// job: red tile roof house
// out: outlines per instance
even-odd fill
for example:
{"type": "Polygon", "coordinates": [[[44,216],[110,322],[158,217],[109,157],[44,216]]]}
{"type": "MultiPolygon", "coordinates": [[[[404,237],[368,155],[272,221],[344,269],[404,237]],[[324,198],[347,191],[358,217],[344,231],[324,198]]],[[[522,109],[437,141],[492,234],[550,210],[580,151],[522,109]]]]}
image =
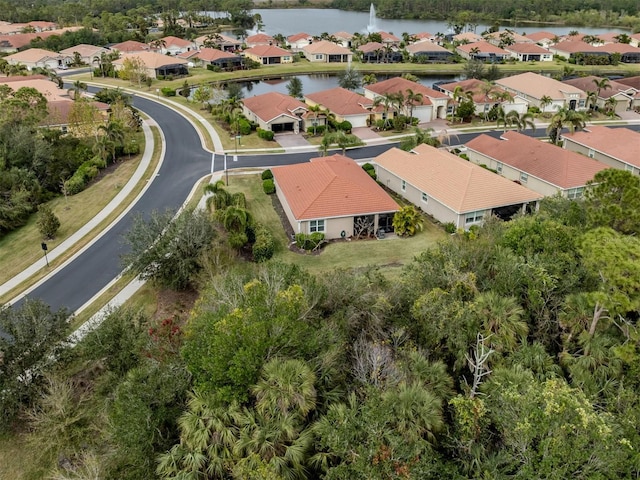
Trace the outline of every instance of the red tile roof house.
{"type": "Polygon", "coordinates": [[[353,127],[365,127],[375,123],[377,117],[382,118],[382,107],[374,109],[372,100],[354,92],[340,87],[331,89],[306,95],[305,96],[305,102],[310,106],[320,105],[323,108],[334,114],[336,121],[340,122],[345,121],[349,121],[353,127]]]}
{"type": "Polygon", "coordinates": [[[261,45],[245,50],[241,53],[246,57],[263,65],[293,63],[293,59],[292,52],[289,51],[276,46],[268,45],[261,45]]]}
{"type": "MultiPolygon", "coordinates": [[[[453,99],[455,90],[459,86],[463,92],[471,92],[475,107],[475,114],[479,116],[483,116],[496,106],[502,106],[505,112],[509,112],[513,110],[519,113],[525,113],[528,107],[527,103],[523,100],[516,98],[512,101],[502,101],[492,97],[489,92],[485,92],[485,82],[477,79],[470,79],[444,84],[439,84],[437,88],[453,99]]],[[[491,91],[497,94],[505,93],[505,90],[497,85],[493,85],[491,91]]],[[[452,113],[454,102],[449,102],[448,113],[452,113]]]]}
{"type": "Polygon", "coordinates": [[[54,30],[49,30],[36,33],[28,33],[6,34],[0,35],[0,52],[7,53],[17,52],[18,50],[29,46],[31,41],[38,38],[45,39],[52,36],[57,35],[59,36],[63,34],[67,31],[77,31],[82,27],[65,27],[65,28],[54,30]]]}
{"type": "Polygon", "coordinates": [[[485,35],[483,37],[486,41],[498,47],[505,48],[509,43],[513,44],[524,43],[535,43],[533,40],[525,36],[509,30],[501,30],[503,31],[492,32],[485,35]]]}
{"type": "Polygon", "coordinates": [[[195,49],[196,47],[195,43],[190,41],[173,36],[167,36],[151,42],[149,44],[151,51],[158,52],[167,55],[177,55],[195,49]]]}
{"type": "Polygon", "coordinates": [[[524,73],[503,78],[496,80],[496,85],[510,92],[526,102],[531,106],[535,106],[546,112],[555,112],[558,108],[565,107],[577,110],[586,110],[586,93],[580,89],[551,78],[531,72],[524,73]],[[543,107],[541,101],[544,96],[551,98],[551,103],[543,107]]]}
{"type": "Polygon", "coordinates": [[[532,40],[537,44],[544,48],[548,48],[551,45],[555,43],[559,40],[559,36],[553,33],[544,31],[529,33],[524,36],[532,40]]]}
{"type": "Polygon", "coordinates": [[[413,102],[412,112],[409,112],[409,107],[401,113],[407,116],[411,113],[413,117],[418,118],[418,123],[423,123],[430,122],[439,118],[446,118],[447,112],[447,107],[450,99],[446,94],[412,81],[399,77],[395,77],[390,79],[368,85],[364,87],[364,97],[374,100],[387,94],[393,94],[402,93],[405,98],[409,96],[411,92],[422,95],[422,100],[413,102]]]}
{"type": "Polygon", "coordinates": [[[62,50],[59,53],[66,56],[69,56],[73,59],[77,51],[83,63],[90,65],[94,65],[99,62],[100,58],[103,53],[108,53],[111,51],[106,48],[93,45],[84,44],[81,44],[62,50]]]}
{"type": "Polygon", "coordinates": [[[410,55],[416,59],[420,63],[425,63],[429,62],[436,63],[445,63],[450,61],[454,54],[448,49],[430,41],[422,41],[413,44],[407,45],[406,48],[410,55]]]}
{"type": "Polygon", "coordinates": [[[473,32],[465,32],[453,36],[452,39],[454,43],[459,44],[466,44],[478,42],[483,40],[482,36],[473,32]]]}
{"type": "Polygon", "coordinates": [[[510,53],[505,50],[483,40],[477,42],[456,46],[456,52],[465,59],[473,59],[495,63],[505,60],[510,57],[510,53]]]}
{"type": "Polygon", "coordinates": [[[603,126],[589,126],[582,131],[562,135],[564,148],[601,162],[613,168],[629,171],[635,174],[640,174],[640,133],[626,128],[611,128],[603,126]]]}
{"type": "Polygon", "coordinates": [[[598,47],[592,45],[579,40],[564,40],[549,47],[549,50],[552,54],[557,55],[566,59],[574,58],[579,54],[586,56],[591,55],[600,56],[609,55],[598,47]]]}
{"type": "Polygon", "coordinates": [[[258,123],[259,127],[265,130],[270,130],[276,132],[288,132],[299,133],[301,129],[304,130],[302,117],[308,112],[308,108],[306,104],[290,96],[277,92],[272,92],[243,99],[243,113],[249,120],[258,123]]]}
{"type": "Polygon", "coordinates": [[[233,53],[212,48],[204,48],[182,53],[177,56],[195,63],[200,63],[204,65],[210,65],[224,71],[234,70],[243,68],[243,58],[239,55],[233,53]]]}
{"type": "Polygon", "coordinates": [[[123,70],[125,60],[130,59],[140,59],[145,67],[145,72],[148,78],[157,78],[158,76],[177,75],[184,75],[188,74],[187,61],[183,59],[154,52],[142,52],[136,53],[123,54],[120,58],[113,61],[113,64],[116,71],[123,70]]]}
{"type": "Polygon", "coordinates": [[[559,147],[514,131],[507,131],[498,139],[482,134],[466,144],[466,152],[471,162],[485,165],[509,180],[516,181],[545,196],[552,196],[559,193],[563,196],[572,199],[581,197],[588,182],[600,171],[609,167],[605,164],[559,147]]]}
{"type": "Polygon", "coordinates": [[[62,55],[58,53],[38,48],[31,48],[26,50],[9,55],[3,58],[11,65],[16,65],[20,64],[25,66],[29,71],[36,67],[54,69],[68,66],[72,61],[72,57],[67,55],[62,55]]]}
{"type": "MultiPolygon", "coordinates": [[[[615,111],[619,113],[634,108],[635,105],[640,106],[640,98],[636,98],[637,90],[621,83],[611,80],[609,83],[610,88],[604,89],[600,89],[600,93],[595,103],[599,108],[603,108],[607,100],[613,97],[616,101],[615,111]]],[[[603,77],[591,76],[579,77],[574,79],[564,80],[563,83],[573,86],[582,90],[586,93],[591,91],[597,94],[597,87],[594,81],[601,81],[603,77]]]]}
{"type": "Polygon", "coordinates": [[[503,47],[504,49],[511,54],[511,57],[519,61],[537,61],[548,62],[553,61],[553,54],[548,50],[534,43],[515,43],[515,44],[503,47]]]}
{"type": "Polygon", "coordinates": [[[357,222],[364,221],[372,224],[371,234],[382,228],[387,232],[393,231],[392,222],[394,213],[399,210],[399,206],[358,164],[346,156],[336,154],[329,157],[314,158],[308,163],[276,167],[272,168],[276,192],[294,232],[308,234],[316,232],[325,233],[325,239],[348,238],[358,234],[357,222]]]}
{"type": "Polygon", "coordinates": [[[398,48],[402,40],[398,37],[393,34],[388,32],[380,31],[381,32],[376,32],[381,35],[382,41],[383,44],[393,46],[398,48]]]}
{"type": "Polygon", "coordinates": [[[222,34],[218,34],[218,38],[213,35],[204,35],[196,38],[194,41],[196,48],[203,48],[208,42],[212,42],[213,45],[217,45],[215,48],[225,51],[236,51],[240,49],[242,45],[242,42],[229,36],[222,34]]]}
{"type": "Polygon", "coordinates": [[[374,159],[378,181],[403,197],[442,223],[452,223],[458,228],[467,229],[473,225],[480,225],[486,217],[492,214],[506,220],[518,212],[525,212],[529,203],[535,209],[542,195],[448,152],[422,143],[411,152],[406,152],[397,148],[392,148],[374,159]]]}
{"type": "Polygon", "coordinates": [[[363,63],[395,63],[403,61],[403,54],[394,47],[388,47],[378,42],[369,42],[363,45],[360,45],[357,49],[363,63]]]}
{"type": "Polygon", "coordinates": [[[307,60],[313,63],[347,63],[352,61],[353,54],[349,49],[335,43],[325,40],[320,40],[303,47],[302,50],[307,60]]]}
{"type": "Polygon", "coordinates": [[[620,62],[625,63],[630,63],[635,64],[640,63],[640,48],[632,46],[628,44],[618,43],[607,43],[607,44],[597,47],[601,52],[604,52],[611,57],[615,54],[620,54],[620,62]]]}
{"type": "Polygon", "coordinates": [[[248,48],[259,46],[266,46],[274,44],[274,38],[271,36],[264,33],[257,33],[257,34],[246,37],[245,43],[248,48]]]}
{"type": "Polygon", "coordinates": [[[293,52],[298,52],[302,50],[302,48],[312,43],[313,41],[313,36],[307,33],[301,32],[287,37],[287,42],[293,52]]]}
{"type": "Polygon", "coordinates": [[[640,33],[636,33],[631,35],[630,34],[631,40],[630,45],[637,47],[640,47],[640,33]]]}
{"type": "Polygon", "coordinates": [[[146,52],[150,51],[149,45],[144,43],[132,40],[128,40],[117,44],[111,45],[110,48],[113,51],[117,51],[124,54],[129,53],[135,53],[146,52]]]}
{"type": "Polygon", "coordinates": [[[343,47],[347,48],[351,48],[354,35],[350,33],[343,31],[339,31],[341,32],[337,32],[332,35],[343,47]]]}

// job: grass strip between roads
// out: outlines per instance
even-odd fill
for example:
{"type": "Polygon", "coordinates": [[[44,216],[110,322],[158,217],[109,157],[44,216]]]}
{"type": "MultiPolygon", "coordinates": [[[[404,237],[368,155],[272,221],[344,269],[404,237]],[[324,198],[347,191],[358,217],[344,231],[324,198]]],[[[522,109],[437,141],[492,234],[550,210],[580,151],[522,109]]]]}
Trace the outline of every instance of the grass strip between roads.
{"type": "MultiPolygon", "coordinates": [[[[67,198],[61,197],[52,200],[49,204],[61,221],[61,227],[56,240],[47,242],[50,250],[54,248],[92,218],[113,199],[135,171],[142,157],[142,153],[129,160],[123,161],[114,171],[106,175],[81,193],[67,198]]],[[[43,254],[40,245],[42,240],[36,224],[38,215],[32,215],[27,225],[4,237],[0,242],[0,283],[7,281],[35,261],[39,260],[43,254]]],[[[5,303],[41,279],[70,258],[93,239],[128,207],[141,191],[156,168],[160,159],[162,140],[157,127],[151,127],[154,140],[154,149],[151,161],[140,182],[119,206],[102,222],[72,247],[51,262],[48,268],[43,268],[40,272],[10,291],[0,298],[0,304],[5,303]]]]}

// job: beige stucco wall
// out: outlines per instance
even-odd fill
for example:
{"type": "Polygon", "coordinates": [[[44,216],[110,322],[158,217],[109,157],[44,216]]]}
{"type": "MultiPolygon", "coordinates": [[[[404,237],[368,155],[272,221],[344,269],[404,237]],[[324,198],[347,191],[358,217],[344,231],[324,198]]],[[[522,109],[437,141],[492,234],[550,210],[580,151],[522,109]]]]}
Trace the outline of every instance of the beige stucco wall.
{"type": "Polygon", "coordinates": [[[279,186],[275,177],[274,178],[274,182],[276,189],[276,194],[282,206],[286,216],[289,222],[292,227],[294,232],[298,233],[298,223],[295,218],[279,186]]]}
{"type": "MultiPolygon", "coordinates": [[[[613,168],[624,170],[628,170],[632,167],[626,167],[626,164],[599,151],[593,150],[592,158],[601,162],[613,168]]],[[[583,155],[589,157],[589,151],[592,150],[583,145],[575,143],[568,138],[564,137],[564,143],[563,148],[583,155]]],[[[633,167],[633,173],[638,174],[640,171],[637,167],[633,167]]]]}

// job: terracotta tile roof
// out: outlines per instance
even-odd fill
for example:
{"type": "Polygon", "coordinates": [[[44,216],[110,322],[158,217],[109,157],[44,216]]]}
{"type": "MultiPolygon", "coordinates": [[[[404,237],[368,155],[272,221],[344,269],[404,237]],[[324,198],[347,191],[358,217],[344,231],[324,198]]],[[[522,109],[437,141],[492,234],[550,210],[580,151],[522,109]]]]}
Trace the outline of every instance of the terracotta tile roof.
{"type": "Polygon", "coordinates": [[[273,167],[272,170],[277,186],[284,195],[296,219],[305,220],[372,214],[382,212],[396,212],[399,208],[396,203],[356,162],[342,155],[336,154],[329,157],[313,158],[311,162],[287,166],[273,167]]]}
{"type": "Polygon", "coordinates": [[[0,77],[0,84],[4,83],[5,84],[16,82],[21,82],[37,80],[48,80],[47,76],[39,74],[34,75],[29,75],[27,76],[21,75],[5,77],[0,77]]]}
{"type": "Polygon", "coordinates": [[[543,31],[538,31],[540,32],[527,33],[525,36],[535,42],[539,42],[545,40],[552,40],[557,37],[560,37],[556,34],[551,32],[543,31]]]}
{"type": "Polygon", "coordinates": [[[640,91],[640,76],[635,76],[631,77],[628,77],[616,80],[618,81],[616,82],[633,88],[639,91],[640,91]]]}
{"type": "Polygon", "coordinates": [[[347,48],[332,42],[326,40],[322,40],[310,44],[303,47],[302,49],[305,53],[312,54],[329,54],[346,55],[350,55],[352,52],[347,48]]]}
{"type": "Polygon", "coordinates": [[[176,57],[181,58],[187,60],[189,60],[197,56],[200,52],[200,50],[189,50],[187,51],[181,52],[175,55],[176,57]]]}
{"type": "MultiPolygon", "coordinates": [[[[240,56],[232,53],[211,48],[203,48],[198,51],[195,51],[195,56],[201,60],[209,62],[217,60],[225,59],[240,58],[240,56]]],[[[187,53],[192,53],[190,52],[184,52],[187,53]]]]}
{"type": "Polygon", "coordinates": [[[26,50],[15,53],[4,57],[7,61],[35,63],[49,58],[54,59],[58,58],[62,58],[62,56],[55,52],[43,49],[37,48],[31,48],[26,50]]]}
{"type": "Polygon", "coordinates": [[[477,34],[473,32],[467,32],[459,34],[453,36],[453,40],[459,42],[467,41],[472,42],[477,42],[482,40],[482,36],[477,34]]]}
{"type": "MultiPolygon", "coordinates": [[[[460,81],[444,84],[440,84],[439,86],[442,90],[453,93],[458,85],[460,86],[463,92],[469,91],[473,93],[473,101],[476,103],[503,103],[487,97],[489,96],[483,92],[483,88],[486,82],[476,79],[468,79],[460,81]]],[[[493,85],[492,91],[499,93],[505,92],[505,90],[497,85],[493,85]]]]}
{"type": "Polygon", "coordinates": [[[31,21],[26,24],[35,28],[44,29],[55,29],[57,26],[57,24],[53,22],[47,21],[31,21]]]}
{"type": "Polygon", "coordinates": [[[108,51],[104,48],[99,46],[84,44],[80,44],[75,46],[62,50],[58,53],[65,55],[73,56],[76,51],[83,57],[88,57],[96,55],[100,55],[103,51],[108,51]]]}
{"type": "Polygon", "coordinates": [[[260,33],[246,37],[246,42],[248,45],[253,44],[258,44],[262,43],[264,44],[268,44],[274,40],[272,36],[263,33],[260,33]]]}
{"type": "Polygon", "coordinates": [[[415,148],[413,154],[394,147],[374,159],[376,163],[405,181],[409,184],[432,197],[458,214],[534,201],[542,198],[541,195],[448,152],[423,144],[415,148]]]}
{"type": "MultiPolygon", "coordinates": [[[[48,101],[47,105],[48,115],[40,124],[46,126],[63,125],[67,125],[69,117],[75,102],[73,100],[66,98],[68,99],[59,99],[48,101]]],[[[97,108],[98,112],[106,112],[110,107],[109,105],[101,102],[90,102],[97,108]]],[[[104,119],[99,114],[94,118],[98,120],[104,119]]]]}
{"type": "Polygon", "coordinates": [[[453,54],[450,50],[437,44],[433,43],[429,41],[423,41],[412,44],[406,46],[406,50],[415,55],[416,54],[422,52],[447,52],[453,54]]]}
{"type": "Polygon", "coordinates": [[[501,55],[508,56],[508,52],[503,49],[483,40],[477,42],[461,45],[455,48],[466,53],[471,53],[471,49],[477,48],[480,53],[492,53],[497,55],[501,55]]]}
{"type": "Polygon", "coordinates": [[[535,42],[530,38],[512,31],[502,30],[503,31],[492,32],[484,35],[485,40],[488,38],[496,41],[500,41],[501,34],[508,35],[516,43],[526,43],[535,42]]]}
{"type": "Polygon", "coordinates": [[[415,93],[419,93],[423,95],[423,101],[418,104],[427,105],[432,103],[430,99],[437,99],[439,98],[446,99],[450,98],[444,93],[440,92],[416,82],[411,81],[401,77],[394,77],[387,80],[374,83],[366,86],[365,89],[370,91],[378,95],[383,95],[389,93],[396,93],[401,92],[406,95],[408,90],[411,90],[415,93]]]}
{"type": "Polygon", "coordinates": [[[187,61],[176,56],[170,56],[155,52],[140,52],[134,53],[122,54],[120,58],[113,61],[113,65],[122,65],[127,58],[139,58],[144,64],[146,68],[150,68],[156,69],[164,66],[180,64],[181,65],[187,65],[187,61]]]}
{"type": "Polygon", "coordinates": [[[351,33],[343,31],[340,31],[335,33],[334,32],[333,36],[338,39],[345,40],[350,40],[355,36],[351,33]]]}
{"type": "MultiPolygon", "coordinates": [[[[603,78],[591,75],[584,77],[580,77],[573,79],[565,80],[562,82],[580,89],[585,92],[590,91],[597,92],[597,87],[594,82],[602,80],[603,78]]],[[[610,88],[600,90],[600,98],[605,99],[620,93],[623,92],[633,95],[632,88],[617,81],[610,80],[609,82],[610,88]]]]}
{"type": "Polygon", "coordinates": [[[359,45],[358,50],[364,53],[367,53],[374,52],[377,50],[382,51],[385,47],[382,43],[378,42],[369,42],[360,46],[359,45]]]}
{"type": "Polygon", "coordinates": [[[332,112],[339,115],[351,115],[366,114],[373,106],[373,100],[367,98],[362,95],[340,87],[305,95],[305,98],[316,104],[320,105],[332,112]]]}
{"type": "Polygon", "coordinates": [[[596,47],[580,40],[564,40],[551,47],[555,50],[570,54],[573,53],[597,53],[602,51],[596,47]]]}
{"type": "Polygon", "coordinates": [[[173,36],[167,36],[160,39],[165,42],[166,49],[167,48],[174,46],[181,48],[191,47],[193,42],[173,36]]]}
{"type": "Polygon", "coordinates": [[[264,121],[268,122],[282,115],[286,115],[297,118],[293,112],[297,110],[308,111],[308,106],[304,103],[288,95],[277,92],[270,92],[263,94],[243,99],[244,106],[264,121]]]}
{"type": "Polygon", "coordinates": [[[383,43],[398,42],[402,41],[401,40],[401,39],[393,34],[388,32],[381,31],[379,32],[378,32],[381,36],[383,43]]]}
{"type": "Polygon", "coordinates": [[[624,54],[635,53],[640,55],[640,48],[632,46],[628,44],[618,43],[607,43],[607,44],[596,47],[598,51],[602,52],[611,53],[617,53],[624,54]]]}
{"type": "Polygon", "coordinates": [[[150,49],[149,45],[144,43],[132,40],[127,41],[123,42],[110,46],[111,50],[117,50],[122,53],[140,52],[149,51],[150,49]]]}
{"type": "Polygon", "coordinates": [[[574,188],[584,186],[598,172],[609,167],[602,163],[579,154],[514,131],[508,131],[502,135],[500,139],[496,139],[485,134],[480,135],[466,144],[467,148],[478,152],[562,189],[574,188]]]}
{"type": "Polygon", "coordinates": [[[510,52],[518,53],[537,54],[550,54],[549,50],[541,47],[534,43],[515,43],[515,44],[504,47],[504,49],[510,52]]]}
{"type": "Polygon", "coordinates": [[[257,45],[257,46],[244,50],[244,52],[259,57],[277,57],[290,56],[293,54],[289,51],[274,45],[257,45]]]}
{"type": "Polygon", "coordinates": [[[511,76],[496,80],[496,84],[514,92],[521,92],[534,98],[539,99],[546,95],[553,100],[564,100],[566,94],[578,94],[581,98],[585,98],[586,94],[580,89],[551,78],[531,72],[526,72],[521,74],[511,76]]]}
{"type": "Polygon", "coordinates": [[[418,39],[418,41],[422,41],[434,39],[436,37],[432,34],[427,32],[420,32],[412,35],[418,39]]]}
{"type": "Polygon", "coordinates": [[[26,76],[14,77],[0,78],[0,84],[4,83],[9,85],[12,90],[16,91],[20,88],[24,87],[33,88],[42,94],[49,101],[57,100],[61,98],[69,98],[67,90],[58,88],[57,83],[53,82],[45,77],[38,75],[34,75],[32,76],[26,76]]]}
{"type": "Polygon", "coordinates": [[[312,39],[312,36],[306,33],[302,32],[300,33],[294,34],[287,37],[287,41],[292,43],[297,41],[302,40],[312,39]]]}
{"type": "Polygon", "coordinates": [[[582,145],[636,167],[640,167],[640,133],[627,128],[611,128],[604,126],[589,126],[584,130],[578,132],[563,134],[564,137],[574,142],[582,145]]]}

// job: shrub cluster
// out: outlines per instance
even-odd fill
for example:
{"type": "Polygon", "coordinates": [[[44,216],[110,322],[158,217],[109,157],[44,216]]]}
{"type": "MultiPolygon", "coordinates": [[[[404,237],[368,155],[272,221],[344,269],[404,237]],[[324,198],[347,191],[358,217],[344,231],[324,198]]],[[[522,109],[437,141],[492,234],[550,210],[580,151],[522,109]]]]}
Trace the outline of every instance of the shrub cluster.
{"type": "Polygon", "coordinates": [[[310,234],[299,233],[295,235],[296,246],[307,251],[312,251],[318,247],[324,240],[325,236],[324,233],[319,232],[315,232],[310,234]]]}
{"type": "Polygon", "coordinates": [[[269,195],[274,194],[276,190],[274,182],[272,178],[264,180],[263,181],[263,189],[265,193],[265,194],[269,195]]]}
{"type": "Polygon", "coordinates": [[[99,170],[106,167],[106,162],[99,157],[94,157],[91,159],[81,164],[72,177],[65,181],[64,186],[67,193],[73,195],[78,193],[84,189],[88,183],[98,175],[99,170]]]}
{"type": "Polygon", "coordinates": [[[370,176],[375,180],[377,179],[377,174],[376,176],[375,168],[372,164],[368,163],[366,163],[362,165],[362,167],[365,171],[370,176]]]}
{"type": "Polygon", "coordinates": [[[176,95],[176,89],[168,87],[162,87],[160,90],[163,96],[168,97],[175,97],[176,95]]]}
{"type": "Polygon", "coordinates": [[[314,127],[312,126],[307,127],[307,133],[311,135],[323,135],[326,129],[326,125],[318,125],[314,127]]]}
{"type": "Polygon", "coordinates": [[[267,228],[260,224],[255,227],[255,241],[252,248],[253,258],[255,262],[263,262],[269,260],[273,255],[275,251],[275,241],[271,233],[267,228]]]}
{"type": "Polygon", "coordinates": [[[269,169],[267,169],[263,171],[261,175],[261,179],[264,180],[273,179],[273,174],[271,170],[269,169]]]}
{"type": "Polygon", "coordinates": [[[262,128],[257,128],[257,133],[259,137],[266,140],[271,141],[274,139],[274,132],[270,130],[260,129],[262,128]]]}

